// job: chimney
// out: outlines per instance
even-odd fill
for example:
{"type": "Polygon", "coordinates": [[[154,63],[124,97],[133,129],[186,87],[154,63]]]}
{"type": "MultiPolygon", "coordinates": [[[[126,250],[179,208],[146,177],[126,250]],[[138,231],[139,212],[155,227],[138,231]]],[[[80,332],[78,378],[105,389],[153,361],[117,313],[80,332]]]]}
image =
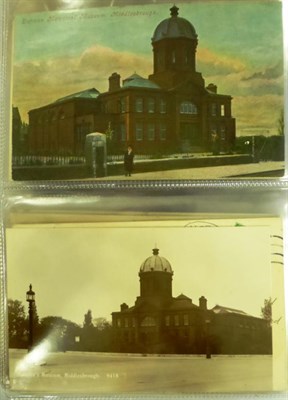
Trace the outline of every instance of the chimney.
{"type": "Polygon", "coordinates": [[[130,307],[125,303],[121,304],[120,308],[121,306],[121,311],[124,311],[128,309],[130,307]]]}
{"type": "Polygon", "coordinates": [[[116,91],[120,89],[120,75],[118,73],[114,72],[109,78],[109,92],[116,91]]]}
{"type": "Polygon", "coordinates": [[[199,299],[199,306],[201,310],[206,311],[207,309],[207,299],[203,296],[202,295],[199,299]]]}
{"type": "Polygon", "coordinates": [[[205,88],[208,90],[216,94],[217,94],[217,86],[215,84],[211,83],[205,88]]]}

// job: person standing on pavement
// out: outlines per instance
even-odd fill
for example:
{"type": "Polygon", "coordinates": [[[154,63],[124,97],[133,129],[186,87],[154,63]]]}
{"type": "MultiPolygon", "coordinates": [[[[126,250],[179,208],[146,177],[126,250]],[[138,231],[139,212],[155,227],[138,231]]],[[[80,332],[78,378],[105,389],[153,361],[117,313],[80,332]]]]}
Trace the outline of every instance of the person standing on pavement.
{"type": "Polygon", "coordinates": [[[134,153],[132,148],[129,144],[124,154],[124,164],[125,176],[131,176],[132,170],[133,170],[134,160],[134,153]]]}
{"type": "Polygon", "coordinates": [[[215,155],[219,155],[220,151],[220,140],[218,134],[214,130],[211,136],[211,140],[212,154],[215,155]]]}

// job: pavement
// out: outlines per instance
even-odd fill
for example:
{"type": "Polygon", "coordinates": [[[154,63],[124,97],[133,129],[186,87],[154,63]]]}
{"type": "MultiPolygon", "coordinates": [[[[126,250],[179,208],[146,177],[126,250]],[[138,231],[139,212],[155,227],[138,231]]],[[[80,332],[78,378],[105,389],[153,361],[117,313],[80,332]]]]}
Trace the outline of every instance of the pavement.
{"type": "Polygon", "coordinates": [[[234,392],[267,392],[272,390],[272,356],[214,356],[210,359],[206,359],[205,355],[200,356],[188,355],[144,355],[74,352],[41,354],[40,360],[29,356],[25,350],[10,350],[10,377],[12,394],[15,390],[27,394],[35,393],[44,394],[113,394],[159,394],[171,395],[180,394],[234,392]]]}
{"type": "Polygon", "coordinates": [[[208,179],[254,178],[260,177],[265,178],[282,177],[284,174],[285,165],[284,161],[276,162],[271,161],[267,162],[263,162],[247,164],[231,165],[227,165],[211,167],[192,168],[173,170],[137,173],[137,163],[135,167],[135,173],[133,173],[131,177],[119,176],[110,176],[103,178],[96,178],[96,180],[153,180],[197,180],[208,179]]]}

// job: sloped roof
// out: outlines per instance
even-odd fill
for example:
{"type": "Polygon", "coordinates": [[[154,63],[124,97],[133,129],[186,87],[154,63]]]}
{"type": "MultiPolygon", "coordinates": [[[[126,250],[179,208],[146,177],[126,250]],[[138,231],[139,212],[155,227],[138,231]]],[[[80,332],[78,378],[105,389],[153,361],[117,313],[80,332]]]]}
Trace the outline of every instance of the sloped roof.
{"type": "Polygon", "coordinates": [[[191,298],[190,298],[182,293],[180,295],[175,298],[178,300],[187,300],[192,301],[191,298]]]}
{"type": "Polygon", "coordinates": [[[134,73],[123,81],[123,88],[131,87],[150,88],[158,89],[160,88],[157,84],[153,82],[148,79],[144,78],[139,75],[135,73],[134,73]]]}
{"type": "Polygon", "coordinates": [[[176,309],[191,308],[196,309],[194,308],[199,308],[198,306],[192,303],[192,299],[183,294],[180,294],[180,295],[173,299],[173,301],[169,308],[170,309],[176,309]]]}
{"type": "Polygon", "coordinates": [[[71,99],[78,98],[95,99],[99,96],[100,92],[96,89],[95,88],[91,88],[89,89],[75,93],[69,95],[56,100],[55,103],[57,103],[65,101],[71,99]]]}
{"type": "Polygon", "coordinates": [[[216,314],[236,314],[241,315],[248,316],[250,315],[241,310],[231,308],[218,305],[214,306],[216,307],[213,307],[211,311],[212,311],[216,314]]]}

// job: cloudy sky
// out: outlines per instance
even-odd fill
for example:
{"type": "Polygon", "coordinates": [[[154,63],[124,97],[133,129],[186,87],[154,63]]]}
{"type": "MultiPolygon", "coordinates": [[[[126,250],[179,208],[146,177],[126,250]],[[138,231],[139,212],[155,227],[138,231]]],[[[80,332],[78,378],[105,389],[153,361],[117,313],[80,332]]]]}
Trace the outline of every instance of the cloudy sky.
{"type": "Polygon", "coordinates": [[[266,223],[261,226],[235,226],[234,221],[231,227],[215,227],[209,224],[205,227],[182,227],[151,227],[144,224],[140,227],[123,227],[123,223],[115,227],[97,227],[89,225],[82,227],[72,227],[51,225],[50,227],[24,227],[7,229],[8,298],[21,300],[26,307],[25,294],[31,282],[35,291],[39,317],[58,315],[82,325],[86,311],[91,308],[94,319],[100,317],[111,318],[111,312],[120,310],[120,304],[125,302],[131,307],[140,293],[138,272],[143,261],[152,254],[152,249],[156,243],[160,250],[159,254],[169,260],[174,271],[173,282],[173,296],[184,294],[191,298],[194,303],[198,305],[198,299],[203,295],[207,298],[209,309],[217,304],[242,310],[254,316],[259,316],[265,298],[272,296],[270,227],[266,223]]]}
{"type": "MultiPolygon", "coordinates": [[[[28,2],[22,1],[22,8],[15,21],[14,42],[14,71],[13,104],[19,107],[22,118],[27,121],[27,112],[31,109],[46,105],[60,97],[79,91],[94,87],[101,91],[106,91],[108,86],[108,77],[114,72],[118,72],[123,79],[134,73],[147,77],[152,71],[152,55],[151,38],[158,23],[170,15],[169,9],[172,4],[160,2],[117,7],[118,1],[108,2],[114,7],[93,7],[76,10],[46,11],[58,2],[28,2]],[[41,12],[27,13],[35,10],[32,5],[38,4],[36,10],[41,12]]],[[[233,95],[233,113],[237,120],[238,135],[255,133],[272,134],[277,133],[277,121],[283,104],[282,7],[279,1],[219,1],[177,2],[180,17],[185,17],[193,24],[198,34],[197,70],[202,73],[207,85],[212,82],[217,84],[219,93],[233,95]]],[[[91,1],[79,2],[90,6],[91,1]]]]}

